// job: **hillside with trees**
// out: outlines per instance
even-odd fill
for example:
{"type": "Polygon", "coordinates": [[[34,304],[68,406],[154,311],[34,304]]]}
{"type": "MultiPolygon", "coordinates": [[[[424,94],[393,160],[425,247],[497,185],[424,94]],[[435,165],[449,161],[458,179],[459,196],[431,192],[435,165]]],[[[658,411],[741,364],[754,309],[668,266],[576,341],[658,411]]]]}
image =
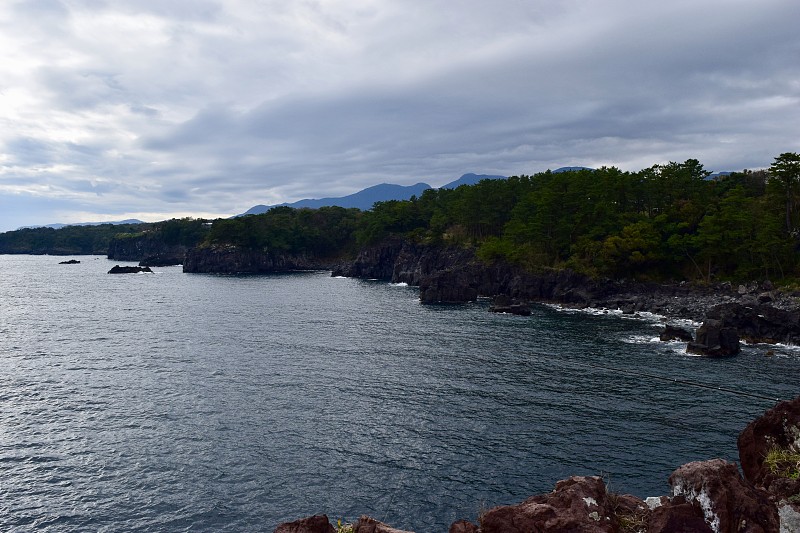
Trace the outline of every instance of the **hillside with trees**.
{"type": "Polygon", "coordinates": [[[782,152],[767,170],[733,172],[712,177],[697,159],[656,165],[634,172],[607,167],[513,176],[507,179],[485,179],[473,185],[427,190],[409,200],[377,202],[370,211],[329,206],[316,209],[276,207],[263,214],[211,221],[190,218],[129,226],[71,226],[56,230],[44,228],[0,233],[0,253],[93,254],[114,250],[132,250],[133,255],[164,246],[172,250],[230,247],[262,253],[299,255],[340,260],[351,258],[360,250],[394,238],[431,246],[459,247],[470,250],[484,263],[503,262],[531,272],[567,269],[594,277],[656,281],[673,280],[713,281],[763,279],[796,280],[800,266],[800,154],[782,152]]]}
{"type": "Polygon", "coordinates": [[[637,172],[625,172],[613,167],[511,177],[506,180],[486,180],[475,185],[451,190],[429,190],[407,202],[383,202],[364,214],[357,234],[360,244],[367,245],[397,234],[429,243],[455,244],[474,248],[483,261],[506,261],[532,271],[567,268],[596,277],[629,278],[652,280],[681,279],[778,279],[797,276],[800,215],[797,211],[800,176],[800,155],[793,153],[780,154],[768,171],[743,171],[711,179],[698,160],[656,165],[637,172]]]}

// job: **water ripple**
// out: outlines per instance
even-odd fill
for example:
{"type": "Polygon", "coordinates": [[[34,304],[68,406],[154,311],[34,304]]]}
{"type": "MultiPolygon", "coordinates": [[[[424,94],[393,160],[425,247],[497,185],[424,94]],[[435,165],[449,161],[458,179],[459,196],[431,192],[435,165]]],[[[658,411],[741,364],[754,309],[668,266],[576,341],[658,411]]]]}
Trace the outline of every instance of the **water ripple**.
{"type": "Polygon", "coordinates": [[[420,531],[443,531],[457,518],[476,518],[481,509],[550,490],[556,480],[572,474],[604,474],[616,490],[645,496],[664,493],[668,473],[685,461],[715,457],[736,460],[735,438],[744,425],[769,404],[613,371],[612,366],[788,398],[799,394],[793,379],[800,366],[794,347],[779,347],[767,358],[763,346],[746,346],[740,357],[720,362],[684,356],[673,344],[656,342],[660,318],[625,320],[614,314],[569,312],[541,306],[528,318],[488,314],[486,301],[456,307],[419,305],[415,289],[376,282],[329,278],[324,272],[277,276],[192,276],[172,267],[158,269],[159,276],[107,276],[107,261],[85,261],[76,269],[63,269],[50,257],[0,256],[0,360],[0,529],[6,531],[172,531],[177,530],[272,531],[278,522],[320,512],[350,520],[366,512],[397,526],[420,531]]]}

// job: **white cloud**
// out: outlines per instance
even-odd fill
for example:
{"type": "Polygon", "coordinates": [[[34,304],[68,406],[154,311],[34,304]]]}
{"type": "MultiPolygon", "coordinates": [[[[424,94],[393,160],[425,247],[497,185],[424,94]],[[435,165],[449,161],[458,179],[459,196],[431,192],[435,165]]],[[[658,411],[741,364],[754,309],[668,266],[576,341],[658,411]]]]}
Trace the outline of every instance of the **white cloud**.
{"type": "MultiPolygon", "coordinates": [[[[180,1],[26,0],[0,6],[0,192],[20,206],[31,200],[27,215],[52,223],[50,203],[60,205],[58,213],[74,221],[90,213],[116,218],[118,213],[230,215],[256,204],[343,194],[383,181],[410,184],[424,179],[437,186],[465,172],[528,173],[566,164],[613,164],[633,170],[659,162],[694,157],[715,170],[767,166],[775,154],[799,148],[800,128],[800,39],[795,28],[800,5],[792,0],[681,0],[658,4],[630,0],[504,1],[339,0],[329,1],[184,0],[180,1]]],[[[0,209],[0,230],[15,228],[22,208],[0,209]]]]}

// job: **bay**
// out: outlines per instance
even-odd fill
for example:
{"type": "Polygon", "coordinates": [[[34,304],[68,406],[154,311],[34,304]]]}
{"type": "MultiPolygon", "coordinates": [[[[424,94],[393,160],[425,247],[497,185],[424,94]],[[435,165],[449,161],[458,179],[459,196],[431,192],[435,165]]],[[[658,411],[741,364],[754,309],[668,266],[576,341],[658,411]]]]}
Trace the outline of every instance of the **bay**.
{"type": "Polygon", "coordinates": [[[644,496],[666,494],[668,474],[685,462],[716,457],[737,460],[736,437],[747,423],[775,403],[653,378],[659,375],[785,399],[796,396],[800,354],[796,348],[748,346],[735,359],[713,360],[685,356],[679,343],[658,343],[659,317],[565,311],[541,305],[527,318],[487,313],[488,301],[459,306],[421,306],[416,289],[382,282],[335,278],[324,272],[260,276],[215,276],[183,274],[180,267],[155,268],[156,274],[107,275],[112,263],[99,257],[79,257],[79,265],[59,265],[60,256],[0,256],[0,529],[6,531],[272,531],[279,522],[317,513],[352,521],[362,513],[416,532],[443,531],[460,517],[475,520],[482,509],[550,491],[557,480],[573,475],[603,475],[612,490],[644,496]]]}

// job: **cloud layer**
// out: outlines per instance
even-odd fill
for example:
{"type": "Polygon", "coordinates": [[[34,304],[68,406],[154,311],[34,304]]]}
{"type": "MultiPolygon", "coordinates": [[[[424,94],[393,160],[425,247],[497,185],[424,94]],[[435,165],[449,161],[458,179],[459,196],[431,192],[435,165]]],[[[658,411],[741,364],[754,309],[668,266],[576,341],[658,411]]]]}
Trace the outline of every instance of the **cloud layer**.
{"type": "Polygon", "coordinates": [[[800,3],[793,0],[678,0],[661,4],[623,0],[516,1],[350,0],[281,2],[258,0],[26,0],[2,4],[0,17],[0,232],[27,224],[139,218],[154,220],[178,216],[219,216],[242,212],[254,204],[347,194],[379,182],[443,184],[466,172],[518,175],[566,165],[615,165],[630,171],[668,160],[700,159],[710,171],[765,167],[780,152],[800,150],[800,3]]]}

